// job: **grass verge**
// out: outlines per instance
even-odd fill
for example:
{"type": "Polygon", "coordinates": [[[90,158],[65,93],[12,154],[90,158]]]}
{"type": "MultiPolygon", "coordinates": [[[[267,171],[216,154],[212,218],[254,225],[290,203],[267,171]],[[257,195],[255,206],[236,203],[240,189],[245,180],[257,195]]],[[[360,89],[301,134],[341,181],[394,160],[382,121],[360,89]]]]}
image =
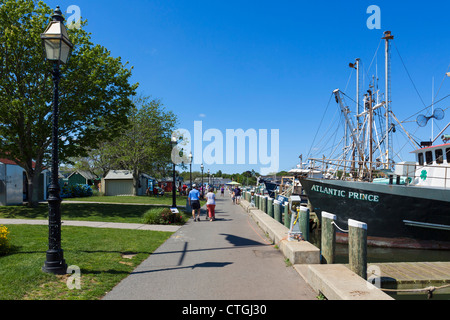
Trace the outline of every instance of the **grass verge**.
{"type": "Polygon", "coordinates": [[[52,300],[96,300],[102,297],[131,272],[156,249],[169,238],[172,233],[164,232],[137,230],[107,229],[80,227],[62,227],[62,247],[64,251],[64,257],[68,265],[75,265],[79,267],[81,272],[81,289],[70,290],[67,285],[67,281],[70,275],[58,276],[47,274],[41,271],[44,262],[48,241],[48,226],[12,225],[7,225],[10,235],[10,242],[12,246],[12,252],[8,255],[0,257],[0,300],[37,300],[41,299],[52,300]]]}
{"type": "MultiPolygon", "coordinates": [[[[120,203],[148,204],[172,206],[172,198],[171,193],[165,194],[167,195],[157,197],[153,196],[93,196],[89,197],[69,198],[65,201],[82,201],[97,202],[120,203]]],[[[187,197],[177,195],[176,200],[177,206],[185,206],[187,197]]]]}
{"type": "MultiPolygon", "coordinates": [[[[61,220],[93,221],[128,223],[146,223],[144,219],[145,214],[149,211],[161,212],[165,207],[156,207],[146,206],[114,204],[82,203],[62,203],[61,205],[61,220]]],[[[41,204],[36,208],[29,208],[25,206],[0,206],[0,218],[13,219],[48,219],[48,204],[41,204]]],[[[191,214],[185,214],[183,209],[178,210],[188,219],[191,214]]]]}

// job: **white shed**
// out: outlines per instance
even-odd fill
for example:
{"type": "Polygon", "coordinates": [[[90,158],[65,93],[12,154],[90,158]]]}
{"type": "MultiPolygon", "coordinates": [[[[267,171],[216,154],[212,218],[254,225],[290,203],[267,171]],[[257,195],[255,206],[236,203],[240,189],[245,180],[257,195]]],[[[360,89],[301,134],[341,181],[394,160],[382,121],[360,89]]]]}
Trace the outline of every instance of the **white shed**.
{"type": "MultiPolygon", "coordinates": [[[[133,180],[133,175],[131,170],[110,170],[102,182],[102,192],[104,192],[105,196],[113,196],[134,195],[133,180]]],[[[139,178],[139,185],[137,191],[137,195],[144,195],[148,186],[148,180],[153,180],[149,175],[142,173],[139,178]]]]}

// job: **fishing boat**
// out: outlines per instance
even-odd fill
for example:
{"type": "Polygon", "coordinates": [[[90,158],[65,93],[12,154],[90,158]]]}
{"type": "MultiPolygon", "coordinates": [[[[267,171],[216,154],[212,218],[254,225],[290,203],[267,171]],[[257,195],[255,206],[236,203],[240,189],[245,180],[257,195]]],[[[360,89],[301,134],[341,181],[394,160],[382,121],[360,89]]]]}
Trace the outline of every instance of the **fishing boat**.
{"type": "MultiPolygon", "coordinates": [[[[439,133],[433,141],[419,143],[412,152],[415,156],[415,162],[394,162],[391,156],[393,153],[390,136],[394,130],[391,121],[391,116],[396,119],[390,108],[389,87],[390,72],[389,49],[389,41],[394,38],[388,30],[384,35],[386,46],[386,88],[385,101],[374,100],[370,89],[364,100],[364,110],[356,113],[358,122],[355,126],[344,103],[339,88],[333,92],[346,120],[348,139],[344,157],[337,159],[309,159],[315,163],[312,167],[321,162],[324,169],[333,167],[336,174],[327,178],[312,178],[306,174],[299,178],[303,189],[316,215],[320,218],[323,211],[337,215],[336,225],[346,228],[349,218],[367,223],[368,244],[376,246],[391,247],[438,249],[450,250],[450,136],[444,134],[450,123],[439,133]],[[373,116],[376,109],[385,110],[385,126],[384,135],[378,140],[373,137],[373,116]],[[438,138],[442,138],[442,144],[432,145],[438,138]]],[[[417,123],[421,126],[433,117],[443,119],[443,110],[428,117],[418,116],[417,123]]],[[[337,241],[346,242],[346,234],[338,231],[337,241]]]]}
{"type": "MultiPolygon", "coordinates": [[[[436,249],[450,249],[450,142],[441,145],[425,147],[414,151],[418,163],[400,163],[396,165],[396,170],[384,181],[354,181],[331,179],[300,178],[301,183],[316,214],[320,216],[323,211],[334,213],[337,217],[337,225],[346,226],[349,219],[365,222],[367,226],[368,242],[375,246],[436,249]]],[[[345,234],[340,234],[339,240],[345,243],[345,234]]]]}
{"type": "Polygon", "coordinates": [[[275,179],[267,177],[265,178],[260,178],[258,183],[264,186],[263,189],[266,190],[270,198],[275,198],[276,192],[280,191],[279,190],[280,182],[275,179]]]}

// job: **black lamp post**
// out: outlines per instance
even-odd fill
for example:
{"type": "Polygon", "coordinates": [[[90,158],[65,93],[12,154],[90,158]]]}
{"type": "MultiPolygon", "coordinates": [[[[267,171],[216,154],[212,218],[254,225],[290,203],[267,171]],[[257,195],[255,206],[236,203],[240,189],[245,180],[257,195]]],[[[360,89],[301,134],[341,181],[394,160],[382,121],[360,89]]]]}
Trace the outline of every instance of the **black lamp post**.
{"type": "MultiPolygon", "coordinates": [[[[171,161],[173,162],[173,174],[172,193],[172,207],[170,207],[174,209],[177,207],[176,204],[176,175],[175,170],[176,166],[175,161],[171,161]]],[[[172,146],[172,148],[175,148],[177,144],[177,140],[175,136],[172,136],[171,140],[172,146]]]]}
{"type": "Polygon", "coordinates": [[[58,88],[60,77],[60,64],[66,64],[73,46],[68,37],[67,31],[63,23],[64,19],[59,6],[55,10],[50,23],[45,31],[41,36],[45,50],[47,60],[54,64],[52,72],[54,86],[53,99],[52,124],[53,128],[52,133],[52,154],[51,177],[51,183],[49,187],[49,195],[48,199],[49,209],[49,245],[44,266],[41,268],[44,272],[56,274],[65,274],[67,270],[67,265],[63,257],[63,251],[61,248],[61,216],[60,205],[61,201],[58,174],[59,159],[58,158],[58,103],[59,93],[58,88]]]}
{"type": "Polygon", "coordinates": [[[191,151],[189,155],[190,169],[190,187],[191,191],[193,189],[192,186],[193,182],[192,184],[192,162],[193,156],[191,151]]]}
{"type": "Polygon", "coordinates": [[[208,169],[208,189],[210,186],[210,169],[208,169]]]}
{"type": "Polygon", "coordinates": [[[203,200],[204,196],[204,192],[203,179],[203,171],[204,167],[202,162],[201,167],[201,183],[202,187],[201,191],[202,189],[202,193],[201,195],[203,200]]]}

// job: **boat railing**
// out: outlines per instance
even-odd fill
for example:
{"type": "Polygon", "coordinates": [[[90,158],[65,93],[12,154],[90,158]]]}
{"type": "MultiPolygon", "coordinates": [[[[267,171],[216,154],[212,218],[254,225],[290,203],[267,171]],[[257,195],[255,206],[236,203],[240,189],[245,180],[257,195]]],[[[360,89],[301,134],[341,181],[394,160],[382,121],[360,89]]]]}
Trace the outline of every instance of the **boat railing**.
{"type": "Polygon", "coordinates": [[[424,185],[426,180],[428,186],[437,186],[446,188],[450,188],[450,165],[445,163],[443,164],[430,164],[420,165],[417,163],[385,163],[378,161],[371,162],[367,161],[318,158],[312,158],[308,160],[312,163],[309,170],[311,174],[315,171],[320,170],[325,178],[332,179],[363,181],[372,181],[377,178],[387,178],[389,184],[401,184],[410,185],[420,184],[424,185]],[[400,174],[392,170],[395,165],[400,166],[405,166],[406,170],[400,174]]]}

